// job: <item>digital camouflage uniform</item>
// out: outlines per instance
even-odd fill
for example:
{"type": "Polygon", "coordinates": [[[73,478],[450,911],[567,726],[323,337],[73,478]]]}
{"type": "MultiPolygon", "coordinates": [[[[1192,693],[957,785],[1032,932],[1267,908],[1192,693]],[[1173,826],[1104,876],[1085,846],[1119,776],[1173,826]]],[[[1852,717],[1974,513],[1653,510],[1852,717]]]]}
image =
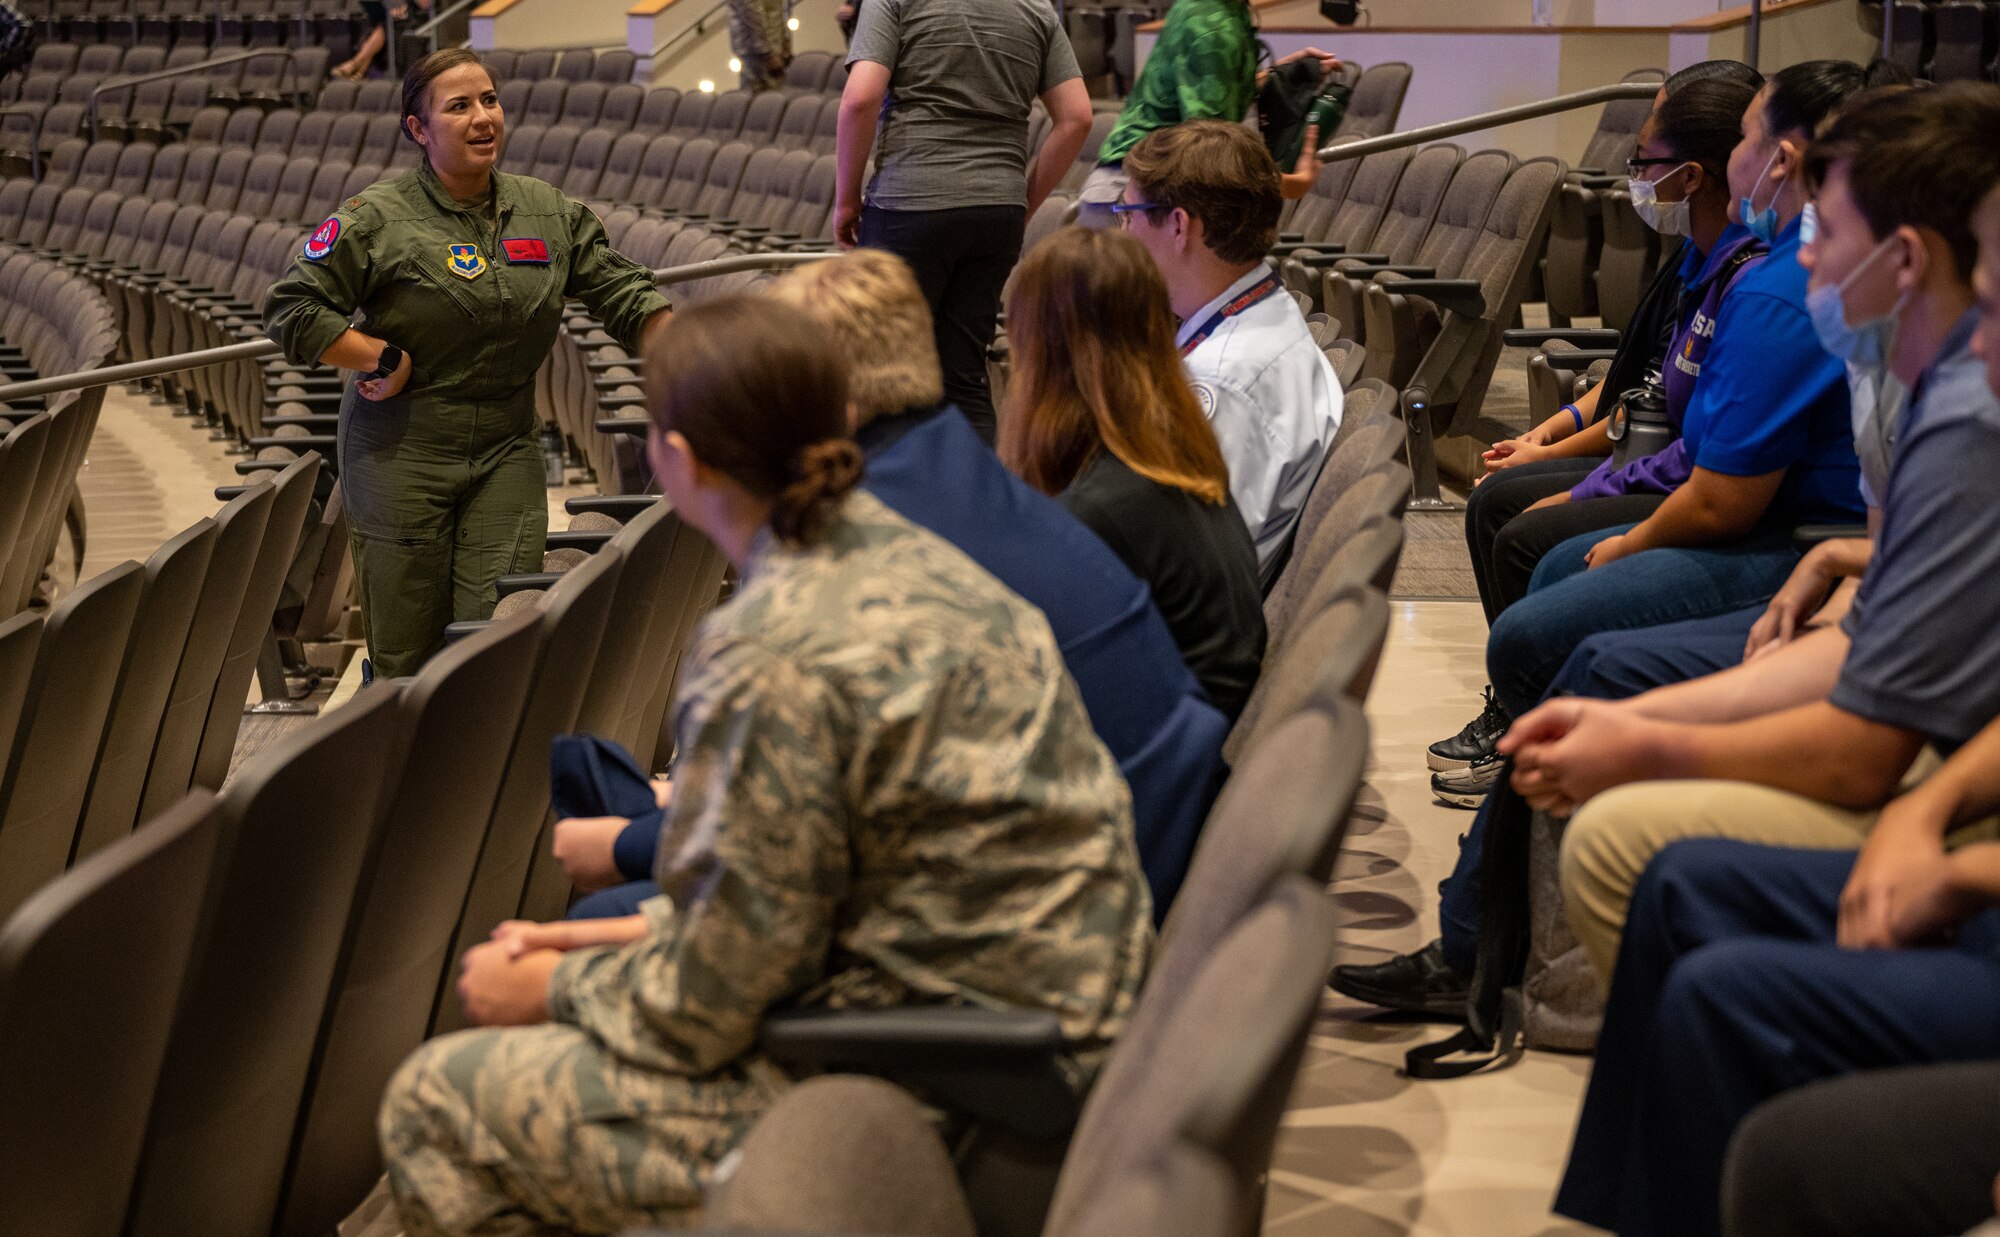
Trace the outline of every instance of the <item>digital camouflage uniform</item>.
{"type": "Polygon", "coordinates": [[[788,62],[793,54],[785,0],[730,0],[730,41],[732,52],[741,62],[740,79],[743,87],[752,90],[772,89],[783,84],[783,71],[770,72],[767,59],[776,54],[788,62]]]}
{"type": "Polygon", "coordinates": [[[667,305],[647,271],[612,250],[594,213],[543,181],[495,172],[492,210],[467,209],[454,201],[427,165],[348,200],[313,236],[291,270],[270,290],[265,307],[266,330],[294,364],[316,363],[360,310],[359,328],[406,351],[414,369],[401,394],[378,405],[348,386],[340,410],[338,460],[370,652],[379,676],[411,675],[439,648],[449,622],[490,618],[500,575],[540,570],[547,516],[533,378],[553,347],[566,297],[581,299],[627,349],[633,347],[646,317],[667,305]]]}
{"type": "Polygon", "coordinates": [[[1092,1076],[1129,1013],[1151,948],[1149,897],[1136,855],[1128,789],[1093,730],[1044,618],[947,543],[857,492],[824,543],[802,551],[762,542],[738,594],[703,624],[676,709],[676,792],[657,861],[664,896],[643,904],[652,932],[634,945],[570,953],[550,981],[551,1026],[461,1032],[421,1048],[391,1082],[380,1121],[391,1186],[410,1236],[615,1232],[633,1224],[689,1221],[717,1161],[739,1142],[788,1081],[753,1045],[765,1010],[799,1006],[870,1007],[936,1003],[1050,1009],[1062,1018],[1079,1087],[1092,1076]]]}

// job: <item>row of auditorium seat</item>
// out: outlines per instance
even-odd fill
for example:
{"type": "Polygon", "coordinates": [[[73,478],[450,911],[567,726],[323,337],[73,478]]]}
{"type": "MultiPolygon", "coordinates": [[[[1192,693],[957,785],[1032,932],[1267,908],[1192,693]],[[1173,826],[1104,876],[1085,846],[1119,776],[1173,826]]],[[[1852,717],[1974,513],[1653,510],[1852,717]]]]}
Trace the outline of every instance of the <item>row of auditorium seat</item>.
{"type": "Polygon", "coordinates": [[[1890,0],[1890,56],[1914,75],[1940,82],[1960,80],[2000,81],[2000,0],[1890,0]]]}

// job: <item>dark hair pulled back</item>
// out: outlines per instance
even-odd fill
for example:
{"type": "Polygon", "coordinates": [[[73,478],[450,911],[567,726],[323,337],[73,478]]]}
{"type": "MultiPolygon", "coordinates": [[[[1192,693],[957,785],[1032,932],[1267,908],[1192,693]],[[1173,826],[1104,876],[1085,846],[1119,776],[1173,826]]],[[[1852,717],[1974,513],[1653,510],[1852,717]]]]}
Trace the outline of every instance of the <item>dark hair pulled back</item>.
{"type": "Polygon", "coordinates": [[[1651,123],[1653,137],[1677,157],[1699,164],[1713,183],[1726,182],[1728,162],[1740,138],[1741,121],[1760,87],[1738,78],[1717,77],[1692,81],[1670,94],[1654,113],[1651,123]]]}
{"type": "Polygon", "coordinates": [[[1762,73],[1744,62],[1731,59],[1715,59],[1696,63],[1673,73],[1665,80],[1664,89],[1670,97],[1696,82],[1719,80],[1748,86],[1752,93],[1761,88],[1765,80],[1762,73]]]}
{"type": "Polygon", "coordinates": [[[1845,60],[1818,60],[1802,62],[1781,70],[1769,78],[1765,115],[1767,129],[1773,137],[1796,132],[1812,137],[1829,118],[1863,91],[1884,86],[1909,84],[1910,75],[1892,62],[1878,59],[1865,67],[1845,60]]]}
{"type": "Polygon", "coordinates": [[[727,475],[751,493],[775,503],[769,523],[774,535],[790,545],[805,545],[819,539],[863,474],[862,454],[849,435],[846,366],[816,324],[802,311],[767,297],[737,294],[712,299],[679,312],[646,343],[643,366],[648,408],[656,431],[681,433],[700,462],[727,475]]]}
{"type": "Polygon", "coordinates": [[[401,129],[406,140],[415,141],[408,123],[412,117],[425,121],[430,87],[437,78],[453,69],[467,65],[486,68],[475,52],[465,48],[447,48],[429,54],[411,64],[404,76],[401,97],[401,129]]]}

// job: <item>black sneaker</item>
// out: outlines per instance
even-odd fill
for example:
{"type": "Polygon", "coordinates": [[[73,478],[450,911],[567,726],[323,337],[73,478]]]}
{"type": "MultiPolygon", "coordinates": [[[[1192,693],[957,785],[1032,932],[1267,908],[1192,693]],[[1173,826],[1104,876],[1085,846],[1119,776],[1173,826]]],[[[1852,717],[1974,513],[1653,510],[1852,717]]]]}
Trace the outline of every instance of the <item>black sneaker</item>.
{"type": "Polygon", "coordinates": [[[1498,703],[1492,688],[1484,688],[1484,706],[1481,713],[1450,738],[1432,744],[1428,749],[1428,767],[1434,771],[1462,769],[1491,757],[1497,751],[1497,742],[1507,731],[1510,721],[1498,703]]]}
{"type": "Polygon", "coordinates": [[[1504,760],[1497,754],[1464,769],[1432,774],[1431,785],[1434,795],[1448,806],[1477,810],[1497,783],[1505,766],[1504,760]]]}
{"type": "Polygon", "coordinates": [[[1443,958],[1441,941],[1435,941],[1418,951],[1371,965],[1343,965],[1334,967],[1329,980],[1330,988],[1345,996],[1398,1011],[1463,1019],[1469,994],[1469,978],[1450,967],[1443,958]]]}

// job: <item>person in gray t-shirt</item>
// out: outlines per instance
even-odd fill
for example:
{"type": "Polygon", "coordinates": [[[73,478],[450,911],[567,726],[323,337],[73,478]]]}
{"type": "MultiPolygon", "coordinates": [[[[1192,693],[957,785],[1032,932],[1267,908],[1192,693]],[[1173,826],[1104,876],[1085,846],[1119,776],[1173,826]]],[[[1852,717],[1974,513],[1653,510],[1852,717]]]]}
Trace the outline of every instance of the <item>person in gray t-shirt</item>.
{"type": "Polygon", "coordinates": [[[1092,125],[1092,108],[1073,52],[1050,0],[869,0],[861,9],[848,56],[849,76],[839,108],[836,234],[842,249],[864,245],[894,252],[911,265],[931,307],[947,395],[990,444],[994,418],[984,358],[994,332],[1002,286],[1018,257],[1027,217],[1040,207],[1074,162],[1092,125]],[[1038,97],[1050,112],[1051,130],[1030,164],[1029,110],[1038,97]],[[872,152],[878,169],[863,198],[863,177],[872,152]]]}

